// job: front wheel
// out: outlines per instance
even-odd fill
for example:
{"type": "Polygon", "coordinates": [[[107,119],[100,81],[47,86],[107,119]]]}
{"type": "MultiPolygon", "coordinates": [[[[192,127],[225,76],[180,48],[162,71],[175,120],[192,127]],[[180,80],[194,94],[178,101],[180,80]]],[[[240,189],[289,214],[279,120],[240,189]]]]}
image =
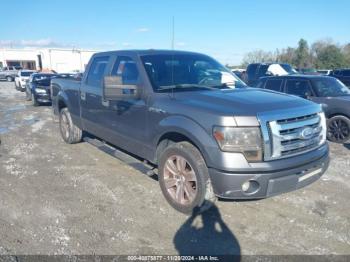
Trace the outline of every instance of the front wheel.
{"type": "Polygon", "coordinates": [[[202,156],[198,149],[188,142],[173,143],[162,152],[159,163],[159,183],[164,196],[170,205],[177,210],[186,214],[190,214],[195,210],[198,212],[202,212],[210,208],[210,207],[216,199],[212,189],[211,183],[209,178],[208,169],[202,156]]]}
{"type": "Polygon", "coordinates": [[[59,123],[61,135],[64,141],[69,144],[72,144],[80,142],[82,138],[82,130],[75,125],[72,120],[70,113],[67,108],[63,108],[60,112],[59,119],[59,123]]]}
{"type": "Polygon", "coordinates": [[[31,96],[32,105],[35,107],[39,105],[38,101],[37,100],[34,95],[33,93],[31,96]]]}
{"type": "Polygon", "coordinates": [[[339,115],[333,117],[328,120],[327,127],[327,137],[330,141],[338,143],[343,143],[347,142],[350,138],[350,119],[344,116],[339,115]]]}

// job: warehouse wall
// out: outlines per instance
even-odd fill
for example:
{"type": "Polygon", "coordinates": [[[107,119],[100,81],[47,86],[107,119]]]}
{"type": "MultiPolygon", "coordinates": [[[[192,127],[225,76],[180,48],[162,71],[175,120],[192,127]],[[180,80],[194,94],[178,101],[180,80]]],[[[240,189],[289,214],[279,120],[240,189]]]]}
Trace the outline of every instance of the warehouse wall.
{"type": "Polygon", "coordinates": [[[7,65],[6,61],[35,61],[36,69],[39,70],[39,66],[38,55],[41,55],[43,69],[54,70],[58,72],[70,72],[74,70],[78,70],[83,71],[90,58],[96,51],[92,50],[62,49],[0,49],[0,65],[2,62],[2,67],[7,65]]]}

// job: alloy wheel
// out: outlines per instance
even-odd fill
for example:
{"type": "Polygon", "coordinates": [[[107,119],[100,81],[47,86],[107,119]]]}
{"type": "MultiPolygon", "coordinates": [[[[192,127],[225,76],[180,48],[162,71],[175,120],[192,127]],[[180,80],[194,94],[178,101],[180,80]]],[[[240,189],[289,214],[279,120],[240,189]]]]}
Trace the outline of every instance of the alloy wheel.
{"type": "Polygon", "coordinates": [[[328,131],[329,137],[335,141],[343,141],[349,138],[350,136],[350,130],[348,125],[344,120],[340,119],[335,119],[329,124],[328,128],[329,130],[328,131]]]}
{"type": "Polygon", "coordinates": [[[178,155],[174,155],[168,158],[164,166],[164,181],[167,191],[173,200],[179,204],[184,205],[190,205],[196,197],[197,193],[197,181],[195,172],[191,166],[185,158],[178,155]]]}

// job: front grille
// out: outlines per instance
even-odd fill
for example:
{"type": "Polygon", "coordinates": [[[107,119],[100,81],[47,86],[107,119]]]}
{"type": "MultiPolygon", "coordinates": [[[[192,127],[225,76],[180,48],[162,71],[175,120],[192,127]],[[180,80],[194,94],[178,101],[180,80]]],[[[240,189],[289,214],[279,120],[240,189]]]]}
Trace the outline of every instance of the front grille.
{"type": "Polygon", "coordinates": [[[269,151],[270,155],[264,157],[270,159],[277,159],[291,156],[303,153],[317,148],[325,139],[325,129],[324,116],[319,113],[310,114],[296,117],[276,120],[267,122],[269,132],[271,147],[269,151]]]}

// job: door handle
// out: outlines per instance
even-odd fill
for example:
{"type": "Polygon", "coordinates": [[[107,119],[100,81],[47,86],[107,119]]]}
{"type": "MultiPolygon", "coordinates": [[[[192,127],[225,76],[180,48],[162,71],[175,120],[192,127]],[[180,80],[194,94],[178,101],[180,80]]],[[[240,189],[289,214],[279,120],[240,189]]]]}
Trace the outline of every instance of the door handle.
{"type": "Polygon", "coordinates": [[[81,100],[84,100],[85,102],[86,98],[86,93],[85,92],[81,92],[80,94],[81,100]]]}

